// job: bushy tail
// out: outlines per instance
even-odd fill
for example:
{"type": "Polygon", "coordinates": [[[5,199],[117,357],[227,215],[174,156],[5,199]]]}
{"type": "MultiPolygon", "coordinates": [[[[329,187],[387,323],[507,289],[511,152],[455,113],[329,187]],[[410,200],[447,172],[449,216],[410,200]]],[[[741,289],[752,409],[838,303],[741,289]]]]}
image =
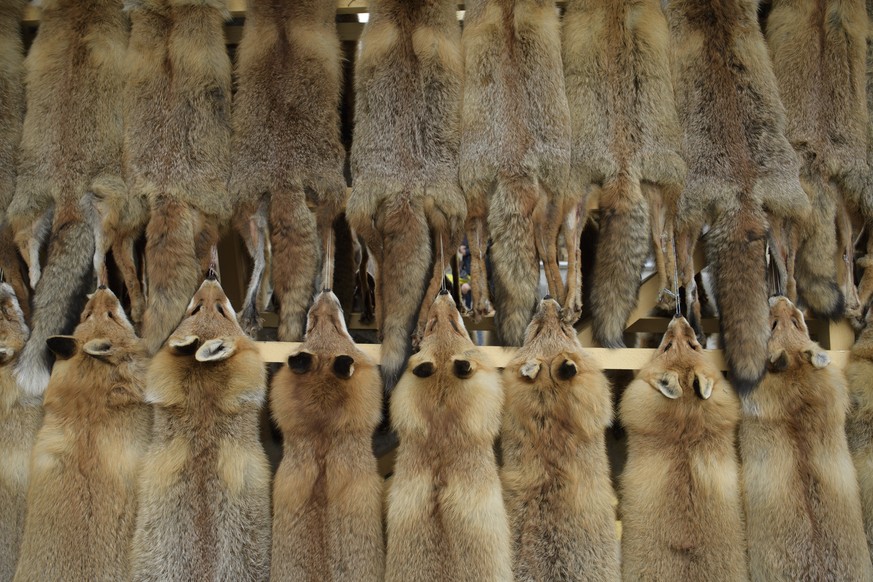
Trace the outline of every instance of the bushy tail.
{"type": "Polygon", "coordinates": [[[538,293],[540,271],[534,236],[540,235],[536,230],[532,217],[525,209],[523,203],[524,199],[535,200],[539,197],[536,184],[528,178],[499,180],[489,211],[488,223],[492,238],[491,256],[494,291],[495,325],[501,344],[508,346],[521,346],[524,342],[526,330],[539,301],[538,293]]]}
{"type": "Polygon", "coordinates": [[[49,243],[47,263],[35,291],[33,304],[32,333],[17,362],[14,373],[18,383],[27,394],[40,397],[48,383],[52,360],[45,341],[52,335],[72,333],[85,302],[87,293],[93,290],[93,259],[95,244],[91,226],[77,214],[74,218],[66,219],[60,214],[56,220],[49,243]]]}
{"type": "Polygon", "coordinates": [[[609,348],[624,348],[623,334],[628,317],[636,305],[643,266],[651,247],[651,240],[648,205],[642,194],[640,184],[627,176],[622,175],[605,184],[601,192],[601,214],[599,239],[596,252],[591,297],[594,337],[603,346],[609,348]]]}
{"type": "Polygon", "coordinates": [[[199,229],[195,210],[181,202],[166,198],[160,198],[152,204],[150,220],[147,227],[146,261],[148,285],[148,304],[144,314],[142,335],[150,353],[155,354],[180,322],[191,298],[197,289],[202,277],[202,271],[195,249],[195,237],[199,229]]]}
{"type": "Polygon", "coordinates": [[[425,290],[431,274],[432,264],[431,235],[424,216],[424,209],[416,207],[406,196],[399,196],[387,203],[388,207],[382,209],[382,250],[377,272],[377,290],[382,318],[381,372],[386,393],[390,394],[403,372],[411,352],[411,337],[416,325],[425,290]]]}
{"type": "Polygon", "coordinates": [[[803,179],[803,184],[809,195],[812,205],[812,213],[805,228],[801,230],[800,244],[796,254],[795,273],[798,295],[803,302],[817,318],[834,319],[842,317],[845,306],[845,298],[837,282],[837,269],[835,260],[837,252],[837,239],[835,230],[836,206],[829,188],[819,178],[803,179]]]}
{"type": "Polygon", "coordinates": [[[767,224],[763,212],[757,208],[722,212],[705,237],[707,259],[715,279],[715,295],[720,314],[720,326],[731,383],[740,394],[748,393],[756,387],[765,373],[767,354],[767,345],[770,333],[766,256],[767,224]]]}
{"type": "Polygon", "coordinates": [[[274,295],[279,305],[279,317],[278,340],[283,341],[301,341],[305,331],[306,314],[314,293],[320,258],[315,216],[307,207],[305,194],[302,188],[274,194],[270,203],[269,215],[270,231],[273,259],[273,277],[274,295]]]}

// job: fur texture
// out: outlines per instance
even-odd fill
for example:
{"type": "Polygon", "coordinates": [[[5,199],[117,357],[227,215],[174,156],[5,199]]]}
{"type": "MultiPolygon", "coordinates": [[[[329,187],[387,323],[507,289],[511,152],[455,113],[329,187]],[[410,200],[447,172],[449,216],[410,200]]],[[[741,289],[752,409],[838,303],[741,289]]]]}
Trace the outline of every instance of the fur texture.
{"type": "Polygon", "coordinates": [[[867,310],[866,325],[852,349],[848,365],[845,370],[851,405],[846,421],[846,429],[848,444],[853,460],[858,479],[861,503],[868,549],[873,557],[873,324],[873,310],[867,310]]]}
{"type": "MultiPolygon", "coordinates": [[[[704,222],[712,226],[705,240],[709,262],[714,266],[716,296],[732,386],[742,394],[757,385],[765,371],[767,324],[766,240],[769,227],[764,209],[778,217],[801,219],[809,212],[809,202],[799,182],[797,157],[784,135],[785,116],[757,18],[757,0],[721,0],[703,3],[697,0],[674,0],[666,6],[673,40],[673,70],[678,114],[684,133],[682,150],[689,169],[677,216],[677,228],[685,239],[695,240],[704,222]]],[[[700,308],[689,304],[689,313],[700,308]]]]}
{"type": "Polygon", "coordinates": [[[114,293],[101,287],[89,298],[73,336],[52,336],[49,345],[57,357],[45,396],[45,419],[34,446],[31,462],[31,483],[28,491],[26,523],[15,580],[21,582],[36,580],[126,580],[130,574],[130,546],[136,519],[139,470],[151,438],[152,411],[143,398],[147,353],[114,293]]]}
{"type": "Polygon", "coordinates": [[[620,408],[620,417],[628,433],[628,460],[622,476],[622,578],[629,582],[662,580],[743,581],[748,579],[743,524],[739,466],[735,446],[735,436],[740,417],[740,406],[736,395],[717,369],[707,361],[691,327],[683,317],[671,322],[654,359],[642,369],[623,395],[620,408]]]}
{"type": "Polygon", "coordinates": [[[623,347],[622,335],[628,317],[636,304],[642,267],[650,248],[649,205],[659,201],[647,199],[647,192],[659,197],[673,212],[684,183],[686,168],[679,154],[681,138],[670,74],[669,37],[666,20],[657,0],[572,0],[568,5],[563,28],[563,58],[573,129],[572,144],[571,181],[581,189],[594,185],[601,188],[599,203],[601,211],[599,244],[597,250],[591,301],[595,337],[606,347],[623,347]],[[652,184],[654,188],[643,191],[642,183],[652,184]]]}
{"type": "Polygon", "coordinates": [[[140,505],[132,551],[133,581],[164,581],[206,580],[262,581],[268,579],[270,544],[270,472],[266,456],[259,440],[259,418],[266,391],[266,369],[255,344],[243,334],[231,305],[217,281],[212,278],[205,280],[190,302],[184,319],[151,363],[147,376],[146,399],[155,406],[154,440],[144,461],[140,490],[140,505]]]}
{"type": "Polygon", "coordinates": [[[366,242],[377,264],[377,323],[382,337],[381,368],[385,389],[390,393],[404,369],[411,350],[411,340],[429,280],[433,295],[442,278],[440,247],[447,257],[460,239],[467,207],[458,182],[462,64],[456,3],[451,0],[375,0],[369,4],[370,16],[362,34],[355,69],[355,131],[351,155],[353,190],[346,209],[349,223],[366,242]]]}
{"type": "Polygon", "coordinates": [[[521,582],[551,580],[604,582],[618,579],[620,573],[615,522],[614,497],[606,451],[604,430],[612,422],[612,400],[608,381],[593,359],[582,350],[573,327],[563,322],[560,305],[554,299],[544,299],[528,328],[526,342],[501,373],[506,394],[501,436],[503,459],[501,479],[513,537],[513,568],[515,580],[521,582]]]}
{"type": "Polygon", "coordinates": [[[284,341],[299,341],[303,335],[306,310],[313,293],[320,260],[321,246],[330,234],[331,223],[345,204],[346,185],[343,175],[345,152],[341,142],[339,109],[342,77],[340,45],[335,26],[335,4],[321,0],[253,0],[248,3],[245,27],[237,55],[238,88],[234,98],[234,165],[231,190],[238,203],[251,207],[257,205],[262,194],[270,195],[269,214],[272,237],[274,288],[280,311],[278,338],[284,341]],[[308,203],[316,209],[315,214],[306,207],[308,203]]]}
{"type": "Polygon", "coordinates": [[[439,582],[449,580],[512,581],[510,535],[493,448],[499,428],[503,394],[498,372],[470,340],[459,313],[448,293],[439,295],[430,308],[421,350],[411,358],[391,400],[391,419],[401,440],[387,504],[387,535],[386,582],[439,582]]]}
{"type": "Polygon", "coordinates": [[[768,581],[793,580],[873,580],[873,566],[865,543],[858,483],[847,444],[844,428],[849,401],[845,380],[818,345],[810,340],[802,313],[785,297],[775,297],[770,301],[772,334],[768,344],[769,371],[758,390],[743,400],[744,417],[739,433],[749,548],[749,565],[753,580],[768,581]]]}
{"type": "Polygon", "coordinates": [[[273,379],[271,393],[271,412],[284,435],[284,454],[274,482],[273,497],[273,546],[271,558],[271,580],[320,582],[325,580],[342,581],[381,582],[384,578],[384,544],[382,526],[383,483],[371,450],[371,437],[381,418],[381,383],[376,365],[356,347],[347,330],[339,301],[331,291],[322,291],[309,311],[305,342],[273,379]]]}
{"type": "MultiPolygon", "coordinates": [[[[489,231],[492,239],[491,253],[497,332],[504,345],[521,345],[538,300],[539,260],[544,262],[551,292],[563,302],[561,281],[553,278],[558,265],[549,261],[563,217],[570,155],[569,111],[565,92],[560,49],[560,23],[553,1],[531,0],[473,0],[466,5],[463,45],[465,67],[460,177],[469,205],[468,235],[473,261],[482,262],[489,231]],[[479,225],[487,219],[487,232],[479,225]]],[[[484,277],[484,266],[474,271],[484,277]]]]}
{"type": "Polygon", "coordinates": [[[232,205],[227,189],[230,166],[230,124],[231,66],[224,39],[224,21],[229,16],[225,0],[136,0],[131,4],[132,38],[127,67],[126,108],[126,156],[132,189],[131,196],[146,198],[150,209],[146,251],[148,290],[147,312],[144,316],[143,335],[151,352],[156,351],[182,319],[187,301],[195,291],[208,263],[210,249],[218,240],[218,226],[231,217],[232,205]],[[188,228],[189,223],[197,226],[192,232],[188,228]]]}
{"type": "Polygon", "coordinates": [[[98,0],[83,3],[76,0],[50,0],[43,3],[40,27],[26,60],[27,112],[24,122],[16,192],[7,215],[17,238],[32,240],[32,229],[54,208],[46,267],[35,288],[32,339],[25,347],[17,363],[16,376],[21,386],[30,394],[41,394],[48,382],[50,359],[45,342],[50,335],[70,332],[82,307],[87,291],[92,288],[92,262],[94,254],[94,238],[91,228],[91,210],[85,204],[86,195],[97,179],[121,176],[123,66],[128,37],[126,19],[122,12],[121,0],[98,0]]]}
{"type": "Polygon", "coordinates": [[[817,316],[835,318],[843,315],[844,296],[837,285],[837,263],[842,261],[843,249],[838,250],[834,233],[838,198],[870,212],[873,190],[859,192],[856,182],[863,182],[870,172],[867,164],[866,53],[867,17],[863,0],[814,0],[806,2],[774,0],[767,21],[767,38],[782,99],[788,114],[786,134],[800,157],[808,195],[815,210],[802,232],[801,243],[797,251],[797,284],[800,298],[817,316]]]}
{"type": "Polygon", "coordinates": [[[29,460],[37,433],[42,423],[43,413],[40,401],[24,394],[17,385],[12,375],[12,367],[30,333],[12,287],[5,283],[0,283],[0,539],[4,540],[0,548],[0,580],[13,580],[25,522],[27,489],[30,478],[29,460]]]}

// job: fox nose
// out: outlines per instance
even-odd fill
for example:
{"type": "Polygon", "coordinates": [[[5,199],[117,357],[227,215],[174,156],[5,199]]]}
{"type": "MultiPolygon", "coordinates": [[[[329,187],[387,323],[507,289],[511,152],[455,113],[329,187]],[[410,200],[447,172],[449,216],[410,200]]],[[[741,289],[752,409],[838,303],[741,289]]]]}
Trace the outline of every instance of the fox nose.
{"type": "Polygon", "coordinates": [[[322,293],[331,293],[332,291],[329,287],[325,287],[324,289],[323,287],[322,293]]]}
{"type": "Polygon", "coordinates": [[[439,291],[439,295],[448,295],[449,293],[447,289],[442,289],[439,291]]]}
{"type": "Polygon", "coordinates": [[[553,299],[551,298],[553,297],[549,294],[546,294],[543,298],[544,301],[553,299]]]}
{"type": "Polygon", "coordinates": [[[214,269],[210,268],[207,273],[206,278],[208,280],[213,281],[217,281],[217,275],[214,269]]]}
{"type": "Polygon", "coordinates": [[[99,290],[106,290],[107,288],[107,286],[105,285],[100,285],[96,288],[99,290]]]}

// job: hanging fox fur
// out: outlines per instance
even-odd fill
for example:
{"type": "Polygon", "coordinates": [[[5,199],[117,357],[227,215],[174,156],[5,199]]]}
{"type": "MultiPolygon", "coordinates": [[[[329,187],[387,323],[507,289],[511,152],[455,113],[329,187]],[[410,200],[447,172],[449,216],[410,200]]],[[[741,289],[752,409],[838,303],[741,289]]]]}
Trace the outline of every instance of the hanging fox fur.
{"type": "Polygon", "coordinates": [[[863,0],[812,0],[805,2],[774,0],[767,22],[767,39],[782,100],[788,113],[786,134],[802,161],[801,175],[814,210],[807,224],[801,225],[796,274],[799,296],[815,315],[830,318],[841,317],[845,309],[855,316],[860,309],[852,280],[838,282],[838,272],[845,253],[851,254],[851,233],[848,237],[850,248],[838,248],[835,232],[835,220],[843,204],[862,209],[869,215],[873,207],[873,188],[865,187],[870,170],[867,164],[866,53],[867,17],[863,0]]]}
{"type": "Polygon", "coordinates": [[[127,20],[123,13],[121,0],[44,0],[39,30],[26,60],[27,113],[24,121],[16,192],[7,214],[17,240],[36,244],[35,230],[48,223],[53,212],[47,264],[35,288],[31,338],[19,357],[15,373],[20,385],[30,394],[41,394],[48,382],[50,362],[46,341],[50,335],[70,332],[82,307],[87,291],[93,287],[92,264],[95,246],[92,228],[92,210],[86,200],[96,181],[121,177],[123,68],[128,38],[127,20]]]}
{"type": "Polygon", "coordinates": [[[299,341],[303,335],[306,311],[313,293],[320,260],[320,247],[331,234],[331,224],[345,204],[346,188],[343,172],[345,153],[341,140],[339,111],[342,78],[340,45],[335,24],[336,3],[321,0],[249,0],[243,36],[237,55],[238,88],[234,100],[234,159],[231,192],[243,208],[256,208],[263,193],[270,197],[267,209],[273,257],[273,281],[280,312],[278,338],[284,341],[299,341]]]}
{"type": "Polygon", "coordinates": [[[3,542],[0,546],[0,580],[9,581],[14,576],[20,545],[25,523],[26,497],[30,474],[29,463],[32,449],[43,418],[42,408],[39,400],[25,394],[18,387],[12,374],[13,365],[28,338],[29,330],[25,322],[24,314],[10,285],[0,282],[0,538],[3,542]]]}
{"type": "Polygon", "coordinates": [[[11,285],[26,318],[30,315],[30,291],[6,213],[15,192],[19,143],[21,139],[25,102],[24,79],[24,49],[21,36],[21,19],[26,0],[5,0],[0,3],[0,269],[6,282],[11,285]]]}
{"type": "MultiPolygon", "coordinates": [[[[623,347],[622,335],[628,317],[636,304],[642,268],[649,251],[651,232],[659,225],[649,225],[649,206],[664,205],[666,214],[673,214],[684,183],[686,167],[679,154],[681,136],[675,106],[669,63],[669,34],[659,0],[570,0],[564,19],[563,38],[563,59],[573,130],[571,171],[572,183],[583,189],[590,184],[599,187],[600,228],[591,298],[595,338],[606,347],[623,347]]],[[[662,268],[661,277],[662,288],[670,288],[670,280],[662,268]]],[[[662,243],[660,235],[654,242],[659,247],[662,243]]]]}
{"type": "Polygon", "coordinates": [[[560,305],[554,299],[544,299],[528,328],[525,344],[507,365],[502,374],[506,396],[501,435],[503,458],[501,480],[513,538],[513,568],[515,580],[532,582],[539,580],[610,581],[619,579],[618,544],[615,525],[614,495],[606,452],[604,431],[612,420],[612,400],[608,381],[593,359],[582,350],[573,327],[563,322],[560,305]]]}
{"type": "Polygon", "coordinates": [[[868,550],[873,558],[873,324],[873,309],[868,309],[865,319],[866,325],[852,348],[848,365],[845,370],[851,405],[846,421],[846,430],[849,449],[852,455],[859,485],[861,503],[868,550]]]}
{"type": "Polygon", "coordinates": [[[231,66],[224,40],[224,22],[229,16],[225,0],[132,0],[133,41],[128,59],[126,97],[126,153],[132,198],[142,197],[148,201],[150,215],[146,232],[146,260],[148,287],[148,303],[143,319],[143,336],[151,353],[156,352],[184,315],[186,305],[208,265],[210,248],[217,243],[219,226],[230,218],[232,206],[227,190],[230,162],[230,122],[231,66]]]}
{"type": "Polygon", "coordinates": [[[361,37],[355,72],[355,131],[351,155],[353,187],[347,210],[348,223],[363,237],[377,264],[377,324],[382,338],[381,369],[386,392],[392,391],[411,352],[410,337],[443,279],[443,269],[460,240],[466,211],[465,199],[458,183],[458,160],[462,66],[456,1],[450,0],[374,0],[369,4],[370,15],[361,37]]]}
{"type": "Polygon", "coordinates": [[[191,300],[182,322],[150,364],[146,385],[146,400],[155,406],[155,423],[151,447],[145,458],[140,483],[140,504],[132,552],[133,582],[179,582],[193,580],[259,581],[268,579],[270,544],[270,473],[267,459],[259,439],[258,424],[266,389],[266,370],[256,347],[239,326],[230,303],[211,271],[191,300]]]}
{"type": "Polygon", "coordinates": [[[623,395],[620,407],[620,417],[628,433],[628,460],[622,476],[622,579],[628,582],[664,580],[725,581],[743,581],[748,579],[741,501],[740,472],[735,446],[735,436],[740,417],[740,407],[737,397],[718,369],[708,362],[691,326],[684,318],[673,318],[654,359],[642,369],[623,395]]]}
{"type": "Polygon", "coordinates": [[[510,535],[493,448],[499,430],[503,393],[498,372],[470,340],[460,315],[449,293],[440,293],[430,308],[420,351],[410,358],[408,370],[401,379],[391,400],[391,419],[400,439],[394,475],[387,503],[387,535],[386,582],[469,580],[496,582],[512,581],[510,535]]]}
{"type": "Polygon", "coordinates": [[[283,434],[284,454],[274,482],[271,579],[277,581],[340,581],[381,582],[384,578],[384,545],[382,525],[383,482],[378,472],[371,448],[372,435],[381,418],[381,383],[376,365],[356,347],[347,330],[339,301],[331,291],[325,290],[317,296],[308,314],[305,342],[273,379],[271,394],[271,411],[283,434]]]}
{"type": "MultiPolygon", "coordinates": [[[[551,293],[563,303],[565,294],[558,269],[556,248],[559,229],[572,204],[566,199],[570,149],[569,114],[561,65],[559,18],[552,0],[474,0],[466,5],[463,45],[465,69],[460,166],[460,177],[468,202],[467,239],[470,247],[477,305],[479,315],[487,311],[484,258],[489,231],[493,242],[491,250],[495,306],[495,326],[504,345],[521,345],[538,300],[539,260],[543,261],[551,293]]],[[[575,258],[575,247],[568,250],[575,258]]],[[[576,239],[568,234],[568,243],[576,239]]]]}
{"type": "MultiPolygon", "coordinates": [[[[802,219],[809,211],[809,202],[799,182],[797,157],[784,135],[784,112],[757,19],[757,0],[673,0],[666,6],[673,40],[673,69],[678,115],[684,130],[683,153],[689,170],[677,213],[677,230],[683,239],[694,241],[705,223],[711,225],[705,240],[707,258],[715,278],[715,293],[720,315],[721,332],[733,387],[742,394],[756,387],[765,370],[769,292],[766,277],[766,248],[769,227],[765,210],[780,218],[802,219]]],[[[688,288],[692,285],[687,270],[682,283],[688,288]]],[[[689,304],[689,313],[699,312],[699,308],[689,304]]]]}
{"type": "Polygon", "coordinates": [[[768,373],[756,392],[745,397],[743,402],[744,418],[739,431],[749,552],[749,565],[753,580],[772,582],[782,580],[873,580],[873,565],[866,547],[858,485],[844,430],[849,401],[845,382],[839,370],[830,365],[829,355],[810,339],[802,313],[783,296],[770,299],[772,333],[768,345],[768,373]]]}
{"type": "Polygon", "coordinates": [[[21,582],[40,580],[127,580],[130,574],[130,546],[136,521],[139,469],[151,439],[152,411],[142,398],[148,354],[115,295],[107,288],[100,288],[89,298],[73,336],[52,336],[47,343],[57,357],[45,395],[45,421],[37,436],[31,460],[31,480],[27,497],[27,517],[15,580],[21,582]]]}

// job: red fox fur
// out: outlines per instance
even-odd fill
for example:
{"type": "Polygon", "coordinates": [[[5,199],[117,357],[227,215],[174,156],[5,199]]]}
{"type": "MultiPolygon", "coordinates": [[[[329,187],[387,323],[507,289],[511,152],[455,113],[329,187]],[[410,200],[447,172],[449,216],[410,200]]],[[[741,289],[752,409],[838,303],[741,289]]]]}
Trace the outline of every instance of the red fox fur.
{"type": "Polygon", "coordinates": [[[504,582],[512,581],[510,535],[493,448],[499,430],[503,393],[498,372],[470,340],[460,315],[450,295],[446,293],[438,296],[430,308],[420,351],[413,356],[391,399],[391,419],[400,439],[394,475],[387,503],[387,537],[386,582],[441,582],[449,580],[504,582]]]}
{"type": "Polygon", "coordinates": [[[151,438],[152,410],[142,399],[148,354],[116,297],[107,288],[100,288],[89,298],[73,336],[52,336],[47,342],[57,357],[45,395],[45,419],[33,449],[25,531],[15,580],[19,582],[38,580],[124,580],[130,577],[130,546],[136,519],[139,470],[151,438]]]}
{"type": "Polygon", "coordinates": [[[285,341],[299,341],[303,335],[306,311],[314,291],[322,245],[330,234],[332,222],[346,202],[346,185],[343,174],[345,152],[341,141],[339,111],[342,75],[340,46],[335,23],[336,4],[321,0],[249,0],[242,40],[237,53],[238,86],[233,105],[234,143],[234,163],[231,189],[239,204],[256,207],[261,194],[269,196],[269,220],[273,253],[273,281],[280,312],[278,339],[285,341]],[[317,209],[314,213],[307,206],[308,201],[317,209]]]}
{"type": "Polygon", "coordinates": [[[162,582],[201,580],[265,581],[269,573],[270,533],[270,472],[266,456],[259,440],[259,418],[266,391],[266,371],[256,346],[244,333],[237,322],[232,306],[211,272],[192,298],[182,322],[150,364],[146,385],[146,400],[155,406],[155,422],[152,444],[144,460],[139,492],[140,502],[132,553],[132,580],[162,582]]]}
{"type": "Polygon", "coordinates": [[[0,546],[0,579],[10,581],[14,576],[25,519],[26,497],[30,471],[29,466],[31,451],[43,418],[41,401],[23,393],[17,385],[12,374],[12,367],[29,335],[23,312],[10,285],[0,282],[0,538],[3,542],[0,546]]]}
{"type": "Polygon", "coordinates": [[[516,581],[556,580],[604,582],[618,579],[620,573],[615,523],[614,496],[606,452],[604,431],[612,420],[612,400],[608,381],[591,357],[582,350],[573,327],[563,322],[560,305],[554,299],[544,299],[528,328],[525,344],[507,365],[502,375],[506,396],[501,435],[503,458],[501,480],[513,537],[513,570],[516,581]]]}
{"type": "Polygon", "coordinates": [[[340,581],[381,582],[384,578],[384,544],[382,526],[382,482],[371,449],[371,437],[381,418],[381,383],[376,365],[356,347],[348,333],[339,301],[332,292],[326,290],[318,295],[308,314],[305,342],[273,379],[271,393],[271,412],[284,435],[284,454],[274,482],[271,579],[319,582],[326,580],[340,581]]]}
{"type": "Polygon", "coordinates": [[[785,297],[773,297],[771,301],[771,335],[768,345],[768,372],[758,390],[743,399],[744,416],[739,433],[749,548],[749,565],[753,580],[767,581],[812,580],[873,580],[873,565],[866,546],[858,483],[846,439],[845,424],[849,401],[846,384],[840,371],[831,366],[829,356],[810,338],[802,313],[785,297]]]}
{"type": "Polygon", "coordinates": [[[123,68],[128,39],[128,27],[121,0],[43,0],[40,27],[26,60],[27,113],[24,121],[15,194],[7,214],[17,240],[34,240],[34,231],[51,222],[47,264],[35,288],[31,339],[22,352],[16,365],[16,376],[21,386],[30,394],[41,394],[48,382],[51,359],[46,346],[47,337],[60,333],[69,333],[74,326],[88,290],[93,288],[93,260],[95,248],[90,204],[85,203],[96,180],[121,177],[123,68]]]}
{"type": "Polygon", "coordinates": [[[666,580],[706,582],[743,581],[748,580],[741,500],[740,476],[735,441],[736,430],[740,419],[740,407],[737,397],[718,369],[707,361],[690,325],[684,318],[675,318],[670,324],[653,360],[642,369],[623,395],[620,407],[620,418],[628,433],[628,458],[622,477],[621,517],[622,521],[622,579],[628,582],[666,580]]]}
{"type": "Polygon", "coordinates": [[[868,309],[866,316],[866,325],[852,348],[848,365],[845,370],[848,386],[851,405],[846,421],[846,430],[849,449],[852,455],[858,479],[863,517],[868,549],[873,558],[873,324],[873,309],[868,309]]]}

